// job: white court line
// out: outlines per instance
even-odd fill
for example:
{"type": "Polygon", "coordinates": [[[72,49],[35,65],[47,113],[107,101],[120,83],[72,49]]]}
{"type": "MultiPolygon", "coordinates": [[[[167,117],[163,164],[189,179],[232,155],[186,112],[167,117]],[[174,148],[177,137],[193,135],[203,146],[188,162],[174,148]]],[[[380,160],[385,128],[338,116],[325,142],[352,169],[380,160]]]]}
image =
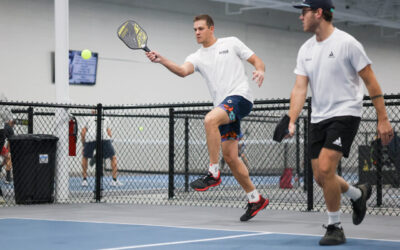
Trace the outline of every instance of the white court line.
{"type": "Polygon", "coordinates": [[[130,249],[141,248],[152,247],[161,246],[174,245],[191,243],[202,242],[213,241],[229,239],[246,237],[262,235],[270,234],[272,233],[256,233],[252,234],[247,234],[230,236],[211,238],[196,240],[178,241],[174,242],[170,242],[151,244],[139,245],[120,247],[115,248],[99,249],[102,250],[117,250],[130,249]]]}

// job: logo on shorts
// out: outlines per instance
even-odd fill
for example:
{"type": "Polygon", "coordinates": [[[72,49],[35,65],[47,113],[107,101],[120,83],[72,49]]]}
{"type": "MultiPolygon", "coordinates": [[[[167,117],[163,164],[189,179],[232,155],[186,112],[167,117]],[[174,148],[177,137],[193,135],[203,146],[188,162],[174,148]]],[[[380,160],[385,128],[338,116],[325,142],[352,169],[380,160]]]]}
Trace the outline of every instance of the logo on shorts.
{"type": "Polygon", "coordinates": [[[338,146],[341,147],[342,147],[341,139],[339,136],[334,142],[333,140],[333,144],[338,146]]]}
{"type": "Polygon", "coordinates": [[[335,58],[335,57],[332,51],[330,52],[332,53],[330,53],[328,58],[335,58]]]}
{"type": "Polygon", "coordinates": [[[229,119],[232,121],[236,120],[235,119],[235,114],[232,110],[229,114],[229,119]]]}

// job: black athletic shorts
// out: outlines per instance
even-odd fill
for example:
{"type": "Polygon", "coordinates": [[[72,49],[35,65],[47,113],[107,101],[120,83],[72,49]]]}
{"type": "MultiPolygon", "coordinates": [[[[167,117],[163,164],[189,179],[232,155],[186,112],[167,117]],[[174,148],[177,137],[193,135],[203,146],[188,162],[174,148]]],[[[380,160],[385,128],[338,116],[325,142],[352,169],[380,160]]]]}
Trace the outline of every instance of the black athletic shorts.
{"type": "MultiPolygon", "coordinates": [[[[103,157],[104,159],[113,157],[115,155],[115,151],[113,146],[112,145],[110,140],[103,140],[103,157]]],[[[92,141],[88,142],[85,142],[84,145],[83,156],[86,158],[93,158],[94,154],[94,150],[96,149],[96,141],[92,141]]]]}
{"type": "Polygon", "coordinates": [[[340,116],[327,119],[318,123],[311,123],[310,128],[310,139],[309,137],[311,159],[315,159],[319,157],[320,152],[322,148],[327,148],[342,152],[344,157],[348,157],[352,143],[357,133],[361,118],[353,116],[340,116]]]}

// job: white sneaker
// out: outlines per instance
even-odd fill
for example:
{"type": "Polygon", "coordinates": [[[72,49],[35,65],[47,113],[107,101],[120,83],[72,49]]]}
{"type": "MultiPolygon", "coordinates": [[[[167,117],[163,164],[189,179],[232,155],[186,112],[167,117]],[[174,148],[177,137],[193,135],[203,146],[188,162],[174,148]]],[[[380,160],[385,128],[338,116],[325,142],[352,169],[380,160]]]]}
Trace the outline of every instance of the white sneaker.
{"type": "Polygon", "coordinates": [[[118,180],[112,180],[111,185],[112,186],[116,187],[119,186],[123,186],[124,184],[118,180]]]}
{"type": "Polygon", "coordinates": [[[3,197],[4,196],[0,196],[0,205],[7,203],[6,202],[3,197]]]}
{"type": "Polygon", "coordinates": [[[88,184],[87,180],[84,179],[81,184],[81,186],[86,187],[88,186],[88,184]]]}

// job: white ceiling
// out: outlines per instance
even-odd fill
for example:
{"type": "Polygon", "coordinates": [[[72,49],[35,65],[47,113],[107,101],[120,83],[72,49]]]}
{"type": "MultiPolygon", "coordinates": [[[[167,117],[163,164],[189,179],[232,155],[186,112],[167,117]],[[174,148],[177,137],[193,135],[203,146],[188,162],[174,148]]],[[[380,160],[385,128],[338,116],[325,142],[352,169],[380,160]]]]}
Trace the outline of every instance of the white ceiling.
{"type": "MultiPolygon", "coordinates": [[[[400,30],[400,0],[333,0],[335,7],[334,19],[338,22],[348,22],[357,25],[376,25],[376,26],[400,30]]],[[[300,0],[296,1],[290,0],[213,0],[211,1],[225,3],[226,14],[240,14],[246,11],[254,9],[271,9],[289,12],[294,12],[299,13],[299,10],[292,7],[293,2],[299,2],[300,0]]]]}

